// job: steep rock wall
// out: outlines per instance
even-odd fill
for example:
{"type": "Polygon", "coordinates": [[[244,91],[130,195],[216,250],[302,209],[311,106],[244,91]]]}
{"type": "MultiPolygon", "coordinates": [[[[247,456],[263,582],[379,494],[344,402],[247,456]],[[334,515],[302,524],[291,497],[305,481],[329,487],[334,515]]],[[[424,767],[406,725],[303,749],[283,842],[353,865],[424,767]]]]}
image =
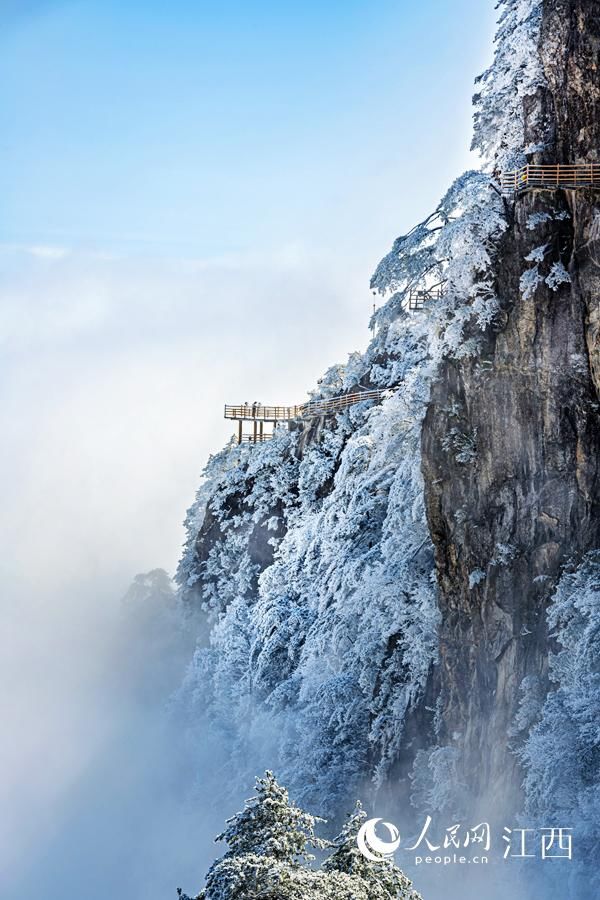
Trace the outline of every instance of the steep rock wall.
{"type": "MultiPolygon", "coordinates": [[[[502,311],[478,359],[444,360],[433,388],[423,431],[423,466],[428,520],[435,548],[441,610],[439,690],[440,700],[440,742],[458,749],[461,776],[475,796],[514,807],[520,779],[510,747],[521,682],[527,674],[546,680],[548,645],[545,610],[563,564],[600,544],[600,422],[598,400],[600,297],[597,192],[582,190],[528,193],[506,204],[510,225],[502,240],[496,263],[496,288],[502,311]],[[475,449],[471,461],[461,462],[448,446],[447,433],[458,428],[475,449]]],[[[548,0],[544,6],[539,52],[548,86],[526,101],[526,135],[531,144],[547,141],[535,161],[570,162],[597,159],[600,146],[599,88],[600,2],[548,0]]]]}

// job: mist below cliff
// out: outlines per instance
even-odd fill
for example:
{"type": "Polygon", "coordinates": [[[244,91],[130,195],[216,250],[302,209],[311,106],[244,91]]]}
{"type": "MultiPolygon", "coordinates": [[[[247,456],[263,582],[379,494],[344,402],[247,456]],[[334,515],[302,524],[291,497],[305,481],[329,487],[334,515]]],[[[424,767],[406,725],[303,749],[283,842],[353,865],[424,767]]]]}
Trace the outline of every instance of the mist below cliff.
{"type": "Polygon", "coordinates": [[[91,586],[81,581],[71,595],[44,596],[44,604],[33,602],[29,593],[11,592],[11,612],[4,625],[10,635],[1,663],[2,683],[10,689],[9,703],[3,703],[3,731],[0,794],[2,809],[1,893],[6,900],[24,896],[105,898],[126,896],[156,898],[174,896],[175,886],[186,873],[196,878],[209,860],[207,851],[202,858],[203,834],[207,849],[220,817],[211,818],[210,811],[188,808],[180,753],[167,728],[165,705],[172,679],[185,657],[175,653],[167,660],[152,656],[144,661],[138,650],[131,652],[132,629],[124,628],[124,615],[113,584],[91,586]],[[144,688],[153,675],[150,666],[162,666],[163,683],[152,680],[153,696],[144,688]],[[96,602],[82,604],[82,597],[96,602]]]}

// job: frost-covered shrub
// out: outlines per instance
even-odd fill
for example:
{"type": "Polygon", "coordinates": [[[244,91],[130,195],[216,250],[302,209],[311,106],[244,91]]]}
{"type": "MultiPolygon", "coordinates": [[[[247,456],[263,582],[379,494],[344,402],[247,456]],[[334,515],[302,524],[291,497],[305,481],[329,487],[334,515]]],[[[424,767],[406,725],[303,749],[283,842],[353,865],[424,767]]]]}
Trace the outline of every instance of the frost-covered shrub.
{"type": "MultiPolygon", "coordinates": [[[[533,266],[523,272],[520,279],[520,289],[522,300],[528,300],[532,298],[539,285],[543,282],[553,291],[558,291],[562,284],[571,283],[571,278],[563,263],[560,259],[546,262],[545,272],[541,272],[541,267],[552,250],[551,243],[548,242],[531,250],[525,258],[526,262],[533,262],[533,266]]],[[[539,222],[556,217],[540,213],[539,222]]]]}
{"type": "Polygon", "coordinates": [[[543,212],[538,212],[530,214],[527,219],[526,226],[527,230],[534,230],[541,225],[553,219],[552,215],[550,211],[545,211],[543,212]]]}
{"type": "Polygon", "coordinates": [[[468,581],[469,587],[471,590],[478,585],[483,582],[486,578],[486,574],[483,570],[479,569],[475,569],[470,572],[468,581]]]}
{"type": "Polygon", "coordinates": [[[191,588],[198,581],[199,573],[195,565],[196,544],[198,536],[206,518],[208,504],[217,485],[225,476],[227,472],[237,469],[239,457],[233,450],[233,445],[229,446],[217,454],[211,456],[202,474],[202,480],[193,504],[188,510],[185,521],[186,537],[176,576],[176,580],[185,593],[185,588],[191,588]]]}
{"type": "Polygon", "coordinates": [[[451,453],[456,462],[460,464],[472,464],[477,458],[477,446],[476,441],[477,435],[476,431],[470,434],[463,433],[457,426],[452,426],[444,436],[442,443],[442,449],[446,452],[451,453]]]}
{"type": "Polygon", "coordinates": [[[569,283],[571,282],[571,278],[561,261],[554,263],[548,275],[545,280],[546,284],[554,291],[558,290],[562,284],[569,283]]]}
{"type": "Polygon", "coordinates": [[[527,230],[534,230],[541,225],[551,221],[559,221],[571,218],[567,209],[559,210],[550,209],[546,211],[533,213],[529,215],[526,224],[527,230]]]}
{"type": "Polygon", "coordinates": [[[522,273],[520,280],[520,288],[521,298],[526,301],[532,298],[537,288],[543,279],[539,271],[539,266],[536,265],[522,273]]]}
{"type": "Polygon", "coordinates": [[[545,692],[543,683],[539,676],[529,675],[524,678],[520,686],[520,701],[511,732],[511,736],[516,736],[520,733],[527,734],[532,727],[539,719],[540,715],[545,699],[545,692]]]}
{"type": "Polygon", "coordinates": [[[534,262],[539,263],[543,262],[549,246],[548,244],[544,244],[539,247],[535,248],[525,257],[526,261],[534,262]]]}
{"type": "Polygon", "coordinates": [[[254,591],[265,553],[269,546],[275,547],[283,530],[288,510],[294,504],[297,493],[298,463],[294,453],[295,435],[280,429],[272,440],[262,445],[258,454],[255,447],[231,445],[210,460],[203,474],[204,480],[186,519],[187,538],[176,578],[182,589],[181,593],[184,600],[191,595],[206,610],[215,612],[226,607],[237,599],[254,591]],[[208,521],[212,530],[209,553],[200,559],[197,554],[198,536],[208,521]],[[257,550],[260,542],[266,545],[262,553],[257,550]],[[281,525],[275,528],[274,514],[281,525]]]}
{"type": "Polygon", "coordinates": [[[495,544],[494,555],[491,561],[492,564],[499,566],[506,566],[513,560],[518,550],[513,545],[506,543],[499,542],[495,544]]]}
{"type": "Polygon", "coordinates": [[[557,291],[562,284],[571,283],[571,278],[561,261],[553,263],[547,276],[545,278],[540,271],[539,263],[541,263],[547,250],[547,244],[533,251],[525,258],[529,261],[536,261],[536,265],[524,272],[520,279],[520,289],[522,300],[528,300],[532,298],[539,285],[545,282],[553,291],[557,291]]]}

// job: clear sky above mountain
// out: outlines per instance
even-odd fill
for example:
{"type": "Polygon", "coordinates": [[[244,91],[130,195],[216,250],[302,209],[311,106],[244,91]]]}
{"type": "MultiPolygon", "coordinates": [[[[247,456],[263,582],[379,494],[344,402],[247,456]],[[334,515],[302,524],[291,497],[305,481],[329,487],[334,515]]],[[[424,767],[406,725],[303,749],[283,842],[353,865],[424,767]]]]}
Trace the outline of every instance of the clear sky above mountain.
{"type": "Polygon", "coordinates": [[[380,252],[403,222],[413,221],[468,162],[471,82],[490,55],[493,8],[480,0],[427,0],[421,3],[388,0],[287,3],[263,2],[113,2],[9,2],[0,42],[0,106],[4,109],[1,236],[3,240],[165,254],[175,252],[206,256],[306,238],[351,245],[384,226],[377,243],[380,252]]]}

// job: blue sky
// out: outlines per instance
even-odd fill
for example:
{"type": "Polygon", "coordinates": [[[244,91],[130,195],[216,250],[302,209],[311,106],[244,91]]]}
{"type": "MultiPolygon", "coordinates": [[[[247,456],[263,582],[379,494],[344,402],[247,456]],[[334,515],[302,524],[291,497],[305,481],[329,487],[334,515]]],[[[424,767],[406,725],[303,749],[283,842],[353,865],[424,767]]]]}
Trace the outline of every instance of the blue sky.
{"type": "Polygon", "coordinates": [[[426,211],[448,182],[467,165],[473,78],[489,56],[493,16],[492,4],[474,0],[428,0],[424,2],[262,2],[94,2],[25,3],[19,15],[16,2],[0,37],[0,101],[4,163],[0,171],[0,189],[4,197],[0,240],[152,253],[192,252],[202,256],[253,249],[292,240],[319,240],[349,248],[373,231],[381,254],[400,226],[426,211]]]}

